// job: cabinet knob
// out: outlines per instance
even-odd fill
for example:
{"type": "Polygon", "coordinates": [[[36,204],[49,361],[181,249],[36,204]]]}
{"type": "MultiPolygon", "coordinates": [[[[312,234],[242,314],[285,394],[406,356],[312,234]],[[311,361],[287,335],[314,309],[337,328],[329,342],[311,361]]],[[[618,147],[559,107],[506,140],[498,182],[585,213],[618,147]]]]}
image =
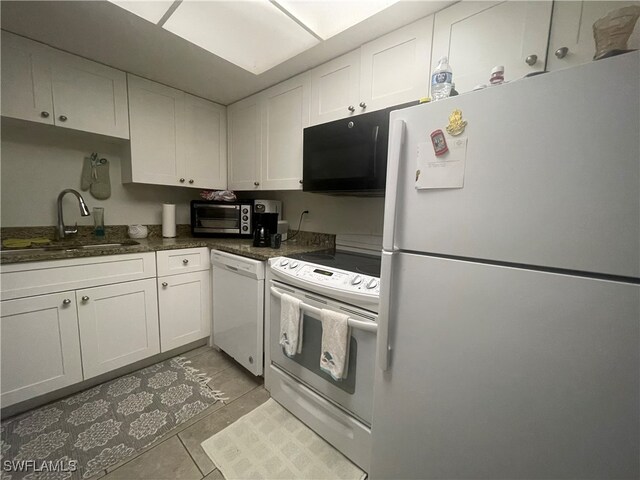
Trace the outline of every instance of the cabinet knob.
{"type": "Polygon", "coordinates": [[[259,182],[255,181],[254,184],[254,186],[258,186],[261,184],[259,182]]]}
{"type": "Polygon", "coordinates": [[[184,183],[185,182],[185,178],[181,178],[178,180],[182,183],[184,183]]]}
{"type": "Polygon", "coordinates": [[[182,263],[183,262],[184,265],[185,263],[185,265],[189,263],[189,260],[187,259],[183,259],[182,263]]]}
{"type": "Polygon", "coordinates": [[[85,302],[89,301],[90,297],[89,299],[89,296],[82,296],[82,301],[85,302]]]}
{"type": "Polygon", "coordinates": [[[67,117],[63,115],[60,115],[59,118],[59,120],[63,122],[67,121],[67,117]]]}
{"type": "Polygon", "coordinates": [[[560,47],[562,48],[558,48],[555,52],[555,56],[559,59],[561,59],[563,58],[567,55],[569,51],[568,47],[560,47]]]}
{"type": "Polygon", "coordinates": [[[303,180],[301,178],[299,181],[300,184],[303,184],[303,180]]]}
{"type": "Polygon", "coordinates": [[[62,303],[64,304],[62,305],[68,305],[72,302],[71,301],[70,299],[64,299],[62,303]]]}
{"type": "Polygon", "coordinates": [[[194,182],[193,178],[192,180],[191,178],[189,181],[190,184],[193,184],[194,182]]]}
{"type": "Polygon", "coordinates": [[[362,108],[366,108],[367,106],[365,102],[360,102],[359,106],[362,108]]]}
{"type": "Polygon", "coordinates": [[[536,54],[533,54],[526,57],[525,62],[530,66],[532,66],[536,64],[538,60],[538,58],[536,54]]]}
{"type": "Polygon", "coordinates": [[[49,112],[45,111],[42,111],[41,113],[41,117],[46,118],[48,118],[50,116],[49,112]]]}
{"type": "Polygon", "coordinates": [[[348,109],[350,112],[354,112],[355,111],[355,107],[352,105],[351,104],[348,108],[348,109]]]}
{"type": "Polygon", "coordinates": [[[250,364],[253,364],[254,361],[252,356],[249,356],[249,360],[248,358],[250,364]]]}
{"type": "Polygon", "coordinates": [[[167,286],[168,288],[168,283],[166,282],[162,282],[162,287],[166,288],[167,286]]]}

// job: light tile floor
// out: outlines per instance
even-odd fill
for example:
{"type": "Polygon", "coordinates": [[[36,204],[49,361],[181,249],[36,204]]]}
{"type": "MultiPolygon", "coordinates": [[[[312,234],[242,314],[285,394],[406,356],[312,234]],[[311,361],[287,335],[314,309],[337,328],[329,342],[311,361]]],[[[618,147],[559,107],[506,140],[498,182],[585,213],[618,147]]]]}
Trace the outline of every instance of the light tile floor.
{"type": "Polygon", "coordinates": [[[223,391],[229,399],[223,403],[219,402],[189,421],[173,430],[157,444],[141,451],[137,455],[120,464],[112,466],[104,474],[94,477],[104,480],[150,479],[157,480],[218,480],[224,478],[201,448],[200,443],[224,428],[266,401],[270,396],[262,385],[262,379],[252,375],[242,368],[230,357],[209,347],[202,347],[182,355],[192,362],[190,366],[197,368],[212,378],[211,383],[215,389],[223,391]]]}

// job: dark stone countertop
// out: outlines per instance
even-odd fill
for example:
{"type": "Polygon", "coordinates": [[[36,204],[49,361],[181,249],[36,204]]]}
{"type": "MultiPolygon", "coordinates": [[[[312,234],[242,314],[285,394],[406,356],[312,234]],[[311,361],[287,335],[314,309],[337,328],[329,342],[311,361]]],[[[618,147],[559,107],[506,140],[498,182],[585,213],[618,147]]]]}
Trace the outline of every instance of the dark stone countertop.
{"type": "MultiPolygon", "coordinates": [[[[3,254],[7,249],[0,250],[0,261],[1,265],[29,262],[36,262],[107,255],[115,255],[176,249],[206,247],[263,261],[273,257],[316,251],[332,249],[335,245],[335,236],[331,235],[308,232],[302,232],[289,242],[282,243],[280,249],[253,247],[251,239],[193,237],[185,231],[179,229],[177,238],[164,238],[160,236],[152,235],[145,239],[130,239],[119,231],[108,232],[104,239],[99,240],[89,235],[81,235],[71,240],[61,241],[52,241],[51,245],[62,249],[58,250],[37,250],[37,245],[32,248],[12,249],[10,254],[3,254]],[[77,249],[78,246],[109,242],[114,243],[131,241],[140,242],[136,245],[95,247],[88,249],[77,249]]],[[[36,238],[40,232],[34,230],[31,236],[36,238]]],[[[7,238],[7,231],[3,231],[3,238],[7,238]]],[[[21,234],[21,238],[31,238],[21,234]]]]}

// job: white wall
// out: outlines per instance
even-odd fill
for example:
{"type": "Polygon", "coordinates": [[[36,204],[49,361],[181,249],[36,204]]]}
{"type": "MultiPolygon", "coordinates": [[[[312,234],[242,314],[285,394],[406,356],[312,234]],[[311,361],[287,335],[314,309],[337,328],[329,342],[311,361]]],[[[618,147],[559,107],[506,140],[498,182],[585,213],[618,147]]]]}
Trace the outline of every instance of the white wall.
{"type": "MultiPolygon", "coordinates": [[[[73,188],[80,191],[89,207],[100,206],[105,207],[105,224],[110,225],[133,224],[161,224],[161,206],[163,202],[177,203],[177,223],[189,224],[189,200],[199,198],[199,190],[185,188],[121,183],[121,159],[129,143],[60,128],[2,119],[1,142],[1,169],[0,222],[3,227],[56,225],[57,221],[56,198],[64,188],[73,188]],[[93,151],[97,151],[101,157],[109,159],[112,196],[106,200],[97,200],[88,193],[79,190],[83,159],[93,151]]],[[[284,218],[290,222],[290,228],[297,229],[301,211],[310,210],[302,223],[302,230],[339,234],[350,233],[382,235],[384,198],[337,197],[293,191],[288,192],[263,192],[239,193],[246,198],[278,199],[283,202],[284,218]]],[[[81,217],[75,198],[68,194],[63,202],[65,224],[92,225],[92,217],[81,217]]]]}
{"type": "Polygon", "coordinates": [[[242,198],[267,199],[275,199],[283,202],[283,218],[289,221],[290,229],[297,230],[300,214],[305,210],[309,210],[309,214],[305,215],[301,226],[301,230],[337,234],[353,234],[382,235],[383,227],[384,197],[367,197],[333,196],[295,191],[284,191],[282,192],[253,192],[244,194],[242,198]]]}
{"type": "MultiPolygon", "coordinates": [[[[162,202],[177,203],[177,223],[189,224],[189,200],[198,198],[199,190],[185,188],[121,183],[121,160],[123,151],[129,148],[128,142],[107,139],[90,134],[54,127],[3,120],[1,134],[1,213],[0,222],[3,227],[57,225],[56,198],[64,188],[73,188],[80,192],[89,207],[101,206],[105,208],[105,225],[135,224],[161,224],[161,206],[162,202]],[[110,161],[111,197],[105,200],[97,200],[88,192],[80,191],[80,183],[83,159],[94,151],[110,161]]],[[[63,203],[65,224],[92,225],[92,217],[81,217],[75,196],[67,195],[63,203]]]]}

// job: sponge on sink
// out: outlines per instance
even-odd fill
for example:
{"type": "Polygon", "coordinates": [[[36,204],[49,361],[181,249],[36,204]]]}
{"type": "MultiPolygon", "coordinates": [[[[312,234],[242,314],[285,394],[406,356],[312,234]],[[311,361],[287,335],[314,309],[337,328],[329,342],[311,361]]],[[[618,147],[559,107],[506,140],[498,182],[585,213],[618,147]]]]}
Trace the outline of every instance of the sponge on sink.
{"type": "Polygon", "coordinates": [[[19,239],[13,238],[9,238],[2,241],[3,247],[8,248],[27,248],[33,245],[39,245],[48,244],[52,241],[50,239],[42,237],[36,237],[38,238],[19,239]]]}

